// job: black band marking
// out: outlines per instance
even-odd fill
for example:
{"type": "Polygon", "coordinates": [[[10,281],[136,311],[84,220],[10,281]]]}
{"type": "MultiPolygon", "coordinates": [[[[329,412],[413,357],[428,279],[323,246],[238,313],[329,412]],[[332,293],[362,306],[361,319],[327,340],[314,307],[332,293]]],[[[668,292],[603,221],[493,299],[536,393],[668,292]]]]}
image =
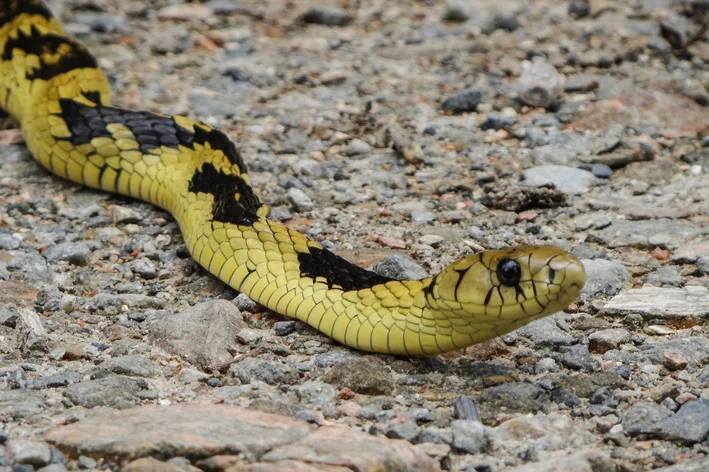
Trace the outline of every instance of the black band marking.
{"type": "Polygon", "coordinates": [[[214,150],[221,150],[232,165],[236,165],[242,170],[246,168],[242,158],[235,145],[224,133],[216,129],[207,130],[199,126],[195,126],[194,137],[193,136],[194,142],[203,145],[209,143],[214,150]]]}
{"type": "Polygon", "coordinates": [[[240,177],[235,175],[228,175],[220,172],[210,163],[204,163],[201,170],[196,171],[189,184],[188,191],[196,193],[200,192],[210,194],[214,197],[213,221],[250,226],[259,219],[257,213],[260,203],[250,186],[240,177]],[[236,196],[237,192],[241,196],[237,202],[236,196]]]}
{"type": "Polygon", "coordinates": [[[38,15],[48,20],[52,18],[53,16],[50,10],[39,0],[0,0],[0,27],[7,23],[8,23],[21,14],[38,15]]]}
{"type": "Polygon", "coordinates": [[[309,253],[299,253],[298,257],[302,277],[309,277],[314,280],[321,276],[326,279],[329,287],[339,286],[345,291],[365,289],[378,284],[382,284],[394,280],[362,268],[338,256],[326,249],[309,247],[309,253]]]}

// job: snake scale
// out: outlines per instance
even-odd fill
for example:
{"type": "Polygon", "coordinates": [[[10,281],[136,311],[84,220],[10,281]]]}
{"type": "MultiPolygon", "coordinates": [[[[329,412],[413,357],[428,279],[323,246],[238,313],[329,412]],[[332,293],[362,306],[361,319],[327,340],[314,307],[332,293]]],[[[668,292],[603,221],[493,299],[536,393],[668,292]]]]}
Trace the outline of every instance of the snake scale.
{"type": "Polygon", "coordinates": [[[20,122],[26,143],[36,160],[53,174],[84,185],[150,202],[170,212],[178,223],[188,250],[198,263],[227,284],[275,312],[301,320],[347,346],[368,351],[407,355],[434,354],[458,349],[507,333],[532,321],[566,308],[577,296],[585,283],[585,271],[577,258],[554,246],[529,246],[486,251],[460,258],[435,276],[419,280],[394,280],[354,265],[301,234],[268,219],[268,208],[254,192],[241,155],[224,133],[196,120],[144,111],[132,111],[110,106],[110,83],[87,48],[63,35],[61,26],[44,4],[37,0],[0,0],[0,105],[20,122]]]}

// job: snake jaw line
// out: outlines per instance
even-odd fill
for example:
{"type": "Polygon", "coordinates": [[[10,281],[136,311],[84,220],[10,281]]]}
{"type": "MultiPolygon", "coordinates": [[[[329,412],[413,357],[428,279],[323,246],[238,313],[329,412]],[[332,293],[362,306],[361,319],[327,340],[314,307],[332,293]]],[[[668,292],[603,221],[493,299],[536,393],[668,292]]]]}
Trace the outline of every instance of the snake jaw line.
{"type": "Polygon", "coordinates": [[[498,336],[567,307],[579,294],[586,280],[581,261],[557,247],[543,246],[487,251],[459,259],[434,277],[421,280],[397,281],[361,268],[336,255],[305,236],[267,219],[269,209],[253,191],[246,167],[234,143],[223,132],[189,118],[110,107],[110,84],[85,46],[63,35],[59,24],[39,0],[0,0],[0,105],[20,121],[30,151],[43,166],[55,174],[81,184],[151,202],[169,211],[179,224],[188,249],[198,263],[232,287],[274,311],[301,320],[350,347],[369,351],[407,355],[434,354],[458,349],[498,336]]]}

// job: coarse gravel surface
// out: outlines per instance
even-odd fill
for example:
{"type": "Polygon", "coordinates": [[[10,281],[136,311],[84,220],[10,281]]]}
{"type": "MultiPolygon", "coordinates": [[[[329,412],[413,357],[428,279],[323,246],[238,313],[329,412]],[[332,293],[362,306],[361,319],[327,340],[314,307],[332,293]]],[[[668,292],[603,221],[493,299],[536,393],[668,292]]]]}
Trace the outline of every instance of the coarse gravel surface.
{"type": "Polygon", "coordinates": [[[674,472],[709,471],[709,44],[704,34],[709,8],[703,0],[497,0],[332,0],[209,0],[199,4],[173,0],[56,0],[50,3],[69,33],[88,46],[112,82],[116,106],[192,116],[224,130],[239,146],[257,191],[273,206],[272,217],[361,265],[391,276],[416,278],[435,273],[460,256],[483,249],[525,244],[557,244],[583,259],[590,280],[576,305],[506,336],[450,354],[417,359],[367,354],[344,348],[308,326],[267,311],[218,281],[191,260],[172,216],[148,204],[76,186],[47,173],[31,158],[10,119],[0,132],[0,325],[0,472],[84,470],[167,471],[471,471],[674,472]]]}

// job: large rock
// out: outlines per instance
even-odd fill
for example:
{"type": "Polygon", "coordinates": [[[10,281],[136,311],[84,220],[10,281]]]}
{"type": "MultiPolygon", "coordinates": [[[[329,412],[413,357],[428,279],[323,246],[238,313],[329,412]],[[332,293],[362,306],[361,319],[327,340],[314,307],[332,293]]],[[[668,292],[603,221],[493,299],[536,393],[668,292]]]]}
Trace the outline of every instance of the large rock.
{"type": "Polygon", "coordinates": [[[693,318],[699,320],[709,315],[709,289],[702,286],[687,286],[683,288],[645,286],[641,288],[624,291],[609,301],[603,308],[603,313],[618,315],[624,315],[634,313],[639,313],[646,317],[672,319],[678,319],[693,318]]]}
{"type": "MultiPolygon", "coordinates": [[[[418,448],[402,440],[393,440],[352,431],[346,428],[323,427],[319,428],[302,421],[228,405],[201,404],[161,407],[152,405],[96,415],[69,425],[56,427],[45,438],[74,460],[81,455],[104,458],[123,465],[141,458],[156,457],[166,460],[175,457],[186,457],[193,461],[208,458],[215,461],[221,457],[234,464],[232,471],[320,470],[373,472],[385,470],[393,472],[415,470],[424,472],[441,470],[437,464],[418,448]]],[[[148,464],[145,460],[139,464],[149,465],[157,470],[165,470],[161,464],[148,464]]]]}
{"type": "Polygon", "coordinates": [[[240,312],[232,303],[224,300],[217,300],[196,305],[179,313],[164,315],[152,321],[149,330],[151,338],[157,342],[162,348],[189,361],[199,368],[206,371],[216,369],[233,359],[232,352],[237,341],[237,336],[239,332],[245,325],[240,312]]]}
{"type": "Polygon", "coordinates": [[[137,393],[148,388],[147,382],[143,379],[137,379],[121,376],[113,376],[101,379],[86,381],[70,385],[64,390],[64,395],[76,405],[82,406],[86,408],[92,408],[100,406],[117,407],[125,407],[139,403],[140,399],[137,393]]]}

